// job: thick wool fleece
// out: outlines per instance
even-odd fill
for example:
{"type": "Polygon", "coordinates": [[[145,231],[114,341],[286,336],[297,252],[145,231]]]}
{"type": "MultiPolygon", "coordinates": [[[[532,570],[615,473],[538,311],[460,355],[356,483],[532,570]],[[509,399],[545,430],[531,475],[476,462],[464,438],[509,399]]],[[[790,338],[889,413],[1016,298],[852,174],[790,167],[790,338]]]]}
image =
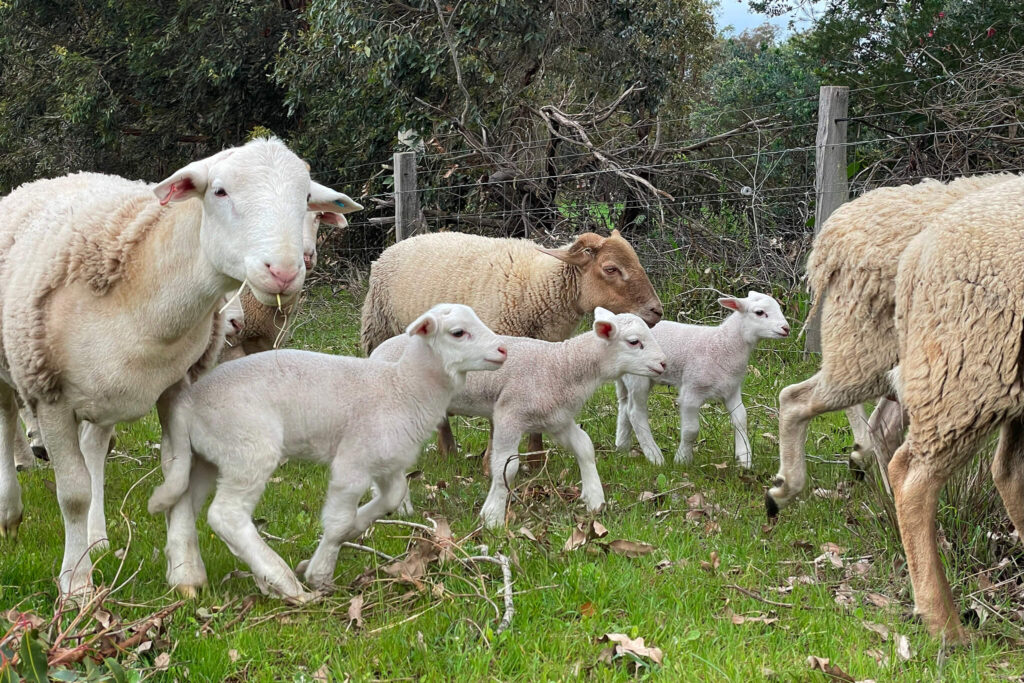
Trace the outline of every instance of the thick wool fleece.
{"type": "Polygon", "coordinates": [[[579,307],[578,269],[537,250],[535,242],[521,239],[496,239],[462,233],[445,232],[417,236],[400,242],[386,250],[371,268],[370,283],[362,318],[362,347],[367,354],[387,339],[400,333],[410,321],[440,300],[471,305],[482,320],[499,334],[530,337],[551,341],[564,340],[575,330],[584,314],[579,307]],[[473,273],[473,277],[453,278],[452,273],[473,273]],[[430,267],[443,262],[444,268],[430,267]]]}

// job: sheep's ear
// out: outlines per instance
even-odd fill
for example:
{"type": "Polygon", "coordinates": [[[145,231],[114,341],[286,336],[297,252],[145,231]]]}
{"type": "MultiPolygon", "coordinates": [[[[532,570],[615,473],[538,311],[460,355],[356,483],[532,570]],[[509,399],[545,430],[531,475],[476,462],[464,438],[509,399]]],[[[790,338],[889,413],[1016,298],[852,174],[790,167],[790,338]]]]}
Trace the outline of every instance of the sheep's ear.
{"type": "Polygon", "coordinates": [[[742,300],[732,297],[724,297],[718,299],[718,303],[724,307],[730,309],[737,311],[741,311],[744,310],[744,303],[742,300]]]}
{"type": "Polygon", "coordinates": [[[750,298],[756,296],[767,296],[763,294],[754,290],[750,290],[748,293],[747,297],[750,298]]]}
{"type": "Polygon", "coordinates": [[[426,338],[435,334],[438,328],[438,321],[431,313],[425,313],[409,325],[406,330],[406,334],[410,336],[422,335],[426,338]]]}
{"type": "Polygon", "coordinates": [[[311,181],[310,186],[310,195],[307,208],[311,211],[324,212],[331,212],[341,214],[349,213],[363,209],[363,206],[345,194],[311,181]]]}
{"type": "Polygon", "coordinates": [[[617,331],[617,327],[615,323],[610,320],[599,319],[594,321],[593,329],[599,338],[609,340],[614,336],[617,331]]]}
{"type": "Polygon", "coordinates": [[[592,233],[584,233],[578,237],[576,241],[567,248],[551,249],[537,247],[538,250],[577,267],[583,267],[593,261],[596,251],[600,249],[606,239],[592,233]]]}
{"type": "Polygon", "coordinates": [[[595,320],[613,320],[615,314],[609,310],[599,306],[594,309],[595,320]]]}
{"type": "Polygon", "coordinates": [[[209,181],[209,171],[213,164],[229,156],[234,151],[229,149],[204,159],[191,163],[177,171],[154,187],[153,191],[159,200],[161,205],[182,201],[195,197],[201,197],[205,191],[209,181]]]}
{"type": "Polygon", "coordinates": [[[347,227],[348,223],[347,219],[340,213],[332,212],[328,212],[320,212],[316,215],[321,224],[330,224],[342,228],[347,227]]]}

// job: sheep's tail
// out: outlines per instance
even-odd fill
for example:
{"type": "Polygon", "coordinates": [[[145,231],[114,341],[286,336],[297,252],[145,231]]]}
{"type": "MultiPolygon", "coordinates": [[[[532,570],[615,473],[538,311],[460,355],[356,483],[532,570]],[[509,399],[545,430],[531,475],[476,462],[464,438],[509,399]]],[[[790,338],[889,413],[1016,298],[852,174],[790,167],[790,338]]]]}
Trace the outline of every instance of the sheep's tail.
{"type": "Polygon", "coordinates": [[[161,464],[164,475],[164,482],[155,489],[148,503],[148,510],[150,514],[165,512],[174,506],[188,491],[193,456],[185,414],[185,410],[171,408],[168,414],[161,441],[161,464]]]}
{"type": "Polygon", "coordinates": [[[389,296],[387,279],[382,277],[371,267],[368,290],[361,312],[361,324],[360,341],[363,352],[367,357],[380,344],[401,331],[396,325],[394,309],[389,296]]]}

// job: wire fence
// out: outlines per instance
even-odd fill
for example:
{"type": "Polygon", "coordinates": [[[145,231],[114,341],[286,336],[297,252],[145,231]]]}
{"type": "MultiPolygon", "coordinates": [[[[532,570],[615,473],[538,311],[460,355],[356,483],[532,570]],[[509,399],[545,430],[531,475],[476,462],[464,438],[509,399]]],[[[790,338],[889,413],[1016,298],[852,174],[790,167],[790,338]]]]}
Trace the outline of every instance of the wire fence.
{"type": "MultiPolygon", "coordinates": [[[[564,244],[580,232],[620,230],[632,243],[653,278],[678,277],[682,271],[713,269],[724,281],[791,288],[802,278],[802,265],[814,234],[816,119],[809,112],[817,94],[703,114],[649,121],[609,116],[600,121],[593,111],[563,111],[547,106],[511,131],[473,130],[462,124],[431,132],[403,147],[417,151],[417,199],[422,212],[420,229],[462,231],[497,236],[530,238],[546,245],[564,244]]],[[[846,150],[851,198],[877,187],[984,173],[1024,171],[1024,94],[1024,71],[1024,51],[990,64],[972,66],[952,74],[851,89],[847,140],[838,145],[846,150]]],[[[394,183],[390,159],[361,163],[345,170],[354,176],[347,187],[368,209],[351,217],[348,231],[325,235],[321,250],[327,271],[322,277],[353,277],[393,241],[394,183]]]]}

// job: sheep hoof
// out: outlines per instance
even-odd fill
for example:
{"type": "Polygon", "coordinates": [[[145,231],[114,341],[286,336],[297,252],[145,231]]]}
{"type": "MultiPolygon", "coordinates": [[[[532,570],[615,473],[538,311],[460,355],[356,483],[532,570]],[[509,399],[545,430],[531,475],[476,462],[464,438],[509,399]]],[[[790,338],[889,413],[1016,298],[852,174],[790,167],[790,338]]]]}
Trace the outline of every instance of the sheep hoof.
{"type": "Polygon", "coordinates": [[[771,495],[770,493],[766,493],[765,498],[765,504],[767,516],[770,521],[777,519],[780,509],[778,504],[771,495]]]}
{"type": "Polygon", "coordinates": [[[175,586],[175,590],[184,598],[190,600],[198,598],[199,588],[198,586],[180,584],[175,586]]]}
{"type": "Polygon", "coordinates": [[[104,533],[102,537],[90,542],[89,547],[90,553],[99,553],[108,550],[110,546],[109,540],[104,533]]]}
{"type": "Polygon", "coordinates": [[[33,445],[35,446],[31,446],[31,450],[36,458],[48,462],[50,459],[47,451],[44,446],[33,445]]]}

